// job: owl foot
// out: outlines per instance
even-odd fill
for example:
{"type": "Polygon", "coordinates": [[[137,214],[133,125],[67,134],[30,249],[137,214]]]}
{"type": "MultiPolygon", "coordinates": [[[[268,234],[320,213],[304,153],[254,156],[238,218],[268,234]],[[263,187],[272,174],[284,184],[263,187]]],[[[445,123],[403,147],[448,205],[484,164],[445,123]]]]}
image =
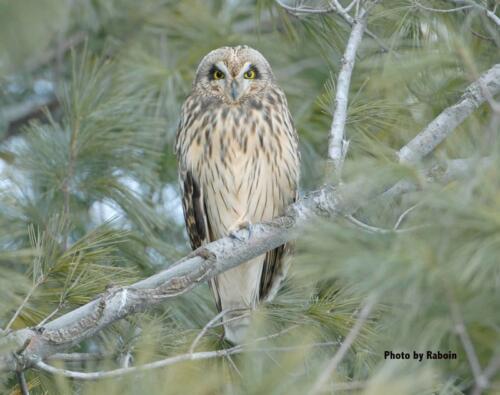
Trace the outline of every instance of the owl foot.
{"type": "Polygon", "coordinates": [[[252,225],[249,219],[245,216],[246,217],[241,217],[236,223],[229,228],[229,237],[236,239],[243,242],[243,238],[237,233],[242,229],[246,229],[248,233],[248,237],[246,238],[250,238],[252,234],[252,225]]]}

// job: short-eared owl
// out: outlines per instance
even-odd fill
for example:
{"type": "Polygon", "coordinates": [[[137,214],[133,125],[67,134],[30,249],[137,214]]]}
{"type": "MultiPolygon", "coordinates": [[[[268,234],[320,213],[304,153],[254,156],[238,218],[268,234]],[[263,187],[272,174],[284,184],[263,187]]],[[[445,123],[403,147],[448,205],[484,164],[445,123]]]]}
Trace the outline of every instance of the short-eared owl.
{"type": "MultiPolygon", "coordinates": [[[[296,200],[299,175],[299,162],[298,139],[283,91],[278,87],[269,64],[260,52],[247,46],[221,47],[205,55],[198,67],[191,94],[183,104],[177,136],[176,145],[186,226],[193,249],[211,241],[221,238],[246,225],[269,220],[283,213],[286,207],[296,200]]],[[[211,287],[219,310],[231,310],[223,317],[226,338],[234,343],[241,343],[249,322],[248,317],[238,319],[242,309],[253,308],[259,300],[268,300],[273,297],[286,270],[285,258],[287,246],[282,246],[219,275],[211,281],[211,287]]]]}

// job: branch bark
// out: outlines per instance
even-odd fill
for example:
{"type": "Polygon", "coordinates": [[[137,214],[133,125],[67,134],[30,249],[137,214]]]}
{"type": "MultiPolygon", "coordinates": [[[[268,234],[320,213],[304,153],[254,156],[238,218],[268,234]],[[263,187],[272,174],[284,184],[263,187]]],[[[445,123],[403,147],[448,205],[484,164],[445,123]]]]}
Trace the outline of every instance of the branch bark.
{"type": "Polygon", "coordinates": [[[402,163],[415,163],[427,155],[432,151],[447,137],[469,116],[483,103],[487,100],[488,92],[492,96],[500,93],[500,64],[496,64],[482,75],[480,78],[468,86],[461,98],[457,103],[445,109],[423,130],[398,152],[399,161],[402,163]]]}
{"type": "MultiPolygon", "coordinates": [[[[446,138],[469,116],[482,104],[490,97],[494,96],[500,93],[500,64],[496,64],[491,68],[480,76],[480,78],[468,86],[458,102],[442,111],[431,123],[418,134],[407,144],[399,150],[398,155],[400,163],[409,164],[416,164],[431,152],[446,138]]],[[[406,180],[401,180],[386,191],[382,196],[383,199],[391,199],[396,196],[416,189],[415,184],[406,180]]]]}
{"type": "Polygon", "coordinates": [[[338,76],[336,89],[335,102],[335,107],[330,132],[328,153],[330,158],[333,162],[336,172],[339,177],[348,146],[348,142],[345,138],[345,125],[347,117],[348,98],[352,72],[354,67],[357,50],[361,42],[366,25],[367,13],[365,9],[361,8],[359,15],[354,20],[353,26],[342,60],[342,65],[338,76]]]}

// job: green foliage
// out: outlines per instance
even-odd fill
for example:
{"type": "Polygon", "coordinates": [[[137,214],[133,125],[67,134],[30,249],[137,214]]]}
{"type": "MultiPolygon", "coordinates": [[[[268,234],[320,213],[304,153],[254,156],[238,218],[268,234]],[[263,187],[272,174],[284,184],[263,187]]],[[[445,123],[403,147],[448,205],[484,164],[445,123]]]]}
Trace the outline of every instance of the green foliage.
{"type": "MultiPolygon", "coordinates": [[[[462,2],[393,0],[379,2],[369,16],[368,27],[390,51],[366,35],[362,41],[352,78],[346,130],[350,145],[343,171],[344,182],[353,189],[349,198],[363,202],[369,190],[381,190],[405,176],[422,188],[391,201],[374,200],[354,214],[358,219],[387,231],[371,233],[345,219],[315,221],[299,237],[290,275],[274,301],[258,308],[253,315],[247,352],[225,357],[185,362],[116,379],[93,382],[71,381],[32,370],[25,374],[33,394],[117,394],[156,393],[306,394],[356,322],[359,309],[368,296],[375,294],[379,301],[329,383],[337,394],[336,385],[351,383],[350,391],[371,394],[464,394],[474,388],[474,377],[451,311],[455,305],[464,323],[483,369],[500,350],[500,202],[498,116],[488,102],[479,108],[421,165],[457,158],[473,158],[466,176],[447,184],[429,182],[418,170],[397,164],[395,153],[446,107],[456,102],[466,86],[497,61],[500,38],[497,27],[479,7],[494,9],[492,1],[476,1],[478,6],[444,13],[462,2]],[[386,350],[397,352],[454,351],[458,360],[391,361],[383,358],[386,350]],[[488,166],[478,166],[484,155],[491,158],[488,166]],[[391,231],[405,211],[397,231],[391,231]]],[[[189,252],[182,220],[173,145],[180,106],[188,92],[198,62],[210,49],[225,45],[248,44],[257,48],[269,59],[280,85],[284,88],[301,139],[303,193],[318,188],[332,176],[325,172],[327,144],[339,67],[351,27],[336,13],[291,15],[273,1],[171,0],[0,1],[0,270],[0,328],[16,329],[38,325],[98,297],[108,286],[128,284],[150,275],[189,252]],[[11,115],[25,103],[48,96],[33,87],[39,81],[51,82],[58,104],[13,128],[11,115]],[[84,37],[71,50],[61,50],[71,37],[84,37]]],[[[101,359],[79,362],[51,361],[54,365],[80,371],[110,370],[121,366],[129,354],[135,366],[188,352],[199,332],[217,314],[208,287],[204,285],[172,301],[123,320],[69,351],[102,353],[101,359]]],[[[196,352],[227,348],[220,325],[209,328],[197,344],[196,352]]],[[[19,393],[14,375],[0,376],[0,393],[19,393]]],[[[491,394],[500,386],[498,374],[491,379],[491,394]]],[[[312,7],[324,7],[328,2],[305,1],[312,7]]]]}

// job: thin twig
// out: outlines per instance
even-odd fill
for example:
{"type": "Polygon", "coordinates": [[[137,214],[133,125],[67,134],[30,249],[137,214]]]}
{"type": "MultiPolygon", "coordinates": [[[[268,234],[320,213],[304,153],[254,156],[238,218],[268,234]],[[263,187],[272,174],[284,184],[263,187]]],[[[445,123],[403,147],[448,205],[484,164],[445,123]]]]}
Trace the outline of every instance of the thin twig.
{"type": "Polygon", "coordinates": [[[22,395],[29,395],[29,389],[26,381],[25,376],[23,371],[16,371],[16,376],[18,380],[21,392],[22,395]]]}
{"type": "Polygon", "coordinates": [[[88,361],[101,360],[106,358],[106,354],[99,352],[95,352],[91,353],[58,353],[51,355],[46,360],[53,361],[76,362],[84,362],[88,361]]]}
{"type": "Polygon", "coordinates": [[[326,8],[316,9],[318,8],[300,7],[296,7],[290,6],[285,3],[281,0],[275,0],[277,4],[288,12],[294,14],[323,14],[327,13],[336,12],[336,8],[332,6],[326,8]]]}
{"type": "Polygon", "coordinates": [[[473,8],[473,6],[472,5],[468,5],[449,9],[438,9],[422,5],[421,3],[415,0],[414,3],[418,8],[428,11],[440,13],[451,13],[464,10],[467,9],[473,8]]]}
{"type": "Polygon", "coordinates": [[[102,372],[80,372],[64,369],[56,368],[42,361],[38,361],[35,365],[36,368],[55,375],[61,375],[69,378],[81,380],[97,380],[117,377],[128,374],[147,370],[156,369],[176,364],[181,362],[208,359],[226,356],[243,352],[241,346],[234,346],[234,347],[222,350],[209,351],[183,354],[138,366],[118,369],[102,372]]]}
{"type": "Polygon", "coordinates": [[[484,6],[474,1],[470,0],[447,0],[454,3],[463,4],[467,4],[480,10],[484,12],[487,17],[492,21],[499,27],[500,27],[500,19],[495,13],[495,8],[493,12],[484,6]]]}
{"type": "Polygon", "coordinates": [[[418,203],[414,205],[405,210],[399,217],[395,224],[393,228],[393,230],[398,230],[398,229],[400,225],[407,215],[417,207],[418,207],[419,204],[418,203]]]}
{"type": "Polygon", "coordinates": [[[48,321],[58,313],[63,306],[63,305],[61,302],[57,307],[56,309],[55,309],[41,321],[37,324],[37,327],[41,327],[48,321]]]}
{"type": "Polygon", "coordinates": [[[457,333],[461,341],[465,351],[467,359],[471,368],[474,378],[477,387],[483,389],[487,387],[488,382],[482,375],[482,370],[474,347],[469,335],[458,304],[455,300],[451,291],[448,291],[448,297],[450,308],[451,316],[457,333]]]}
{"type": "Polygon", "coordinates": [[[291,346],[271,347],[261,348],[256,348],[252,349],[253,351],[282,352],[287,352],[306,349],[311,348],[319,348],[332,346],[339,345],[339,341],[331,341],[327,342],[322,342],[316,343],[306,344],[291,346]]]}
{"type": "Polygon", "coordinates": [[[367,298],[367,300],[361,311],[357,320],[344,340],[341,346],[322,372],[317,379],[309,393],[309,395],[313,395],[321,392],[323,388],[342,360],[359,334],[363,326],[376,303],[376,297],[372,296],[367,298]]]}
{"type": "MultiPolygon", "coordinates": [[[[237,321],[250,316],[250,314],[248,313],[246,313],[239,316],[233,317],[222,322],[212,324],[211,328],[215,328],[218,327],[223,326],[228,323],[232,322],[237,321]]],[[[242,310],[244,310],[243,308],[242,310]]]]}
{"type": "Polygon", "coordinates": [[[27,65],[26,69],[30,73],[34,72],[39,69],[51,63],[58,58],[63,56],[65,52],[66,52],[82,43],[87,39],[88,33],[84,31],[80,31],[75,33],[63,41],[58,40],[56,48],[47,50],[41,59],[37,59],[36,62],[33,62],[27,65]]]}
{"type": "MultiPolygon", "coordinates": [[[[350,221],[350,222],[368,232],[373,233],[387,234],[406,233],[424,228],[429,225],[419,225],[402,229],[397,229],[397,227],[392,228],[392,229],[376,227],[363,222],[356,218],[352,215],[348,215],[344,217],[350,221]]],[[[401,219],[403,215],[400,218],[401,219]]],[[[399,218],[398,220],[399,223],[399,218]]]]}
{"type": "MultiPolygon", "coordinates": [[[[227,309],[221,311],[208,322],[202,329],[198,334],[192,343],[189,349],[189,352],[193,353],[197,345],[201,339],[210,328],[212,328],[215,323],[226,315],[232,312],[244,310],[248,310],[246,309],[227,309]]],[[[239,319],[244,318],[241,316],[235,317],[239,319]]]]}
{"type": "Polygon", "coordinates": [[[19,315],[37,288],[43,281],[42,282],[43,276],[41,279],[35,282],[26,296],[8,323],[4,330],[6,332],[8,331],[19,315]]]}
{"type": "Polygon", "coordinates": [[[130,365],[133,359],[133,357],[131,351],[128,351],[122,356],[120,364],[122,368],[128,368],[130,365]]]}
{"type": "Polygon", "coordinates": [[[253,344],[278,337],[297,327],[297,324],[275,333],[259,338],[247,343],[226,349],[194,353],[190,352],[161,360],[134,367],[120,368],[103,372],[80,372],[57,368],[50,365],[40,360],[35,363],[35,367],[49,373],[75,379],[89,381],[118,377],[124,375],[132,373],[160,368],[187,361],[191,361],[209,359],[221,357],[227,357],[234,354],[238,354],[246,351],[255,352],[261,352],[268,349],[255,348],[246,350],[245,348],[253,344]]]}
{"type": "Polygon", "coordinates": [[[349,216],[345,216],[345,218],[355,225],[371,233],[376,233],[385,234],[394,233],[396,232],[392,229],[386,229],[373,226],[365,223],[359,220],[352,215],[347,215],[349,216]]]}
{"type": "MultiPolygon", "coordinates": [[[[351,26],[353,26],[354,22],[354,18],[348,13],[348,9],[350,10],[354,4],[358,4],[358,0],[354,0],[347,8],[343,8],[337,1],[336,5],[332,4],[328,7],[320,9],[314,8],[296,7],[290,6],[286,4],[281,0],[275,0],[277,4],[285,10],[290,14],[296,16],[303,14],[314,14],[316,15],[332,13],[337,13],[345,22],[351,26]]],[[[374,40],[379,45],[383,52],[391,52],[390,48],[385,45],[379,37],[369,30],[365,28],[365,34],[374,40]]]]}
{"type": "Polygon", "coordinates": [[[34,366],[39,369],[55,375],[61,375],[69,378],[87,381],[91,381],[112,378],[142,371],[151,370],[176,364],[187,361],[201,360],[221,357],[225,357],[232,362],[230,358],[231,355],[238,354],[245,352],[291,352],[304,349],[315,348],[320,348],[334,345],[338,342],[327,342],[307,344],[287,347],[245,348],[247,346],[257,342],[271,339],[284,333],[284,331],[278,333],[257,339],[249,343],[232,347],[227,349],[204,352],[187,353],[146,364],[134,367],[122,368],[101,372],[80,372],[64,369],[56,368],[39,360],[34,366]]]}
{"type": "Polygon", "coordinates": [[[346,7],[342,9],[346,12],[349,12],[352,8],[357,2],[357,0],[354,0],[346,7]]]}
{"type": "Polygon", "coordinates": [[[239,376],[241,379],[243,376],[241,372],[233,360],[231,356],[232,355],[227,355],[226,358],[231,366],[239,376]]]}
{"type": "Polygon", "coordinates": [[[481,376],[481,379],[478,383],[477,381],[471,395],[481,395],[484,390],[490,386],[490,380],[496,373],[500,368],[500,353],[495,353],[497,354],[493,355],[490,361],[484,370],[481,376]],[[485,386],[483,387],[478,384],[482,382],[485,386]]]}

